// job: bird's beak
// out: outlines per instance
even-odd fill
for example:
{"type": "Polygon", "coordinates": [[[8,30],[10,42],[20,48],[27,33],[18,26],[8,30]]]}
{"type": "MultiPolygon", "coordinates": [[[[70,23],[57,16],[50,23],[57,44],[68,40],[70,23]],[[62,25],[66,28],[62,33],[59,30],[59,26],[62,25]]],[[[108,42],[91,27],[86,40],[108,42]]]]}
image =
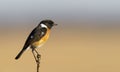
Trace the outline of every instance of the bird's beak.
{"type": "Polygon", "coordinates": [[[59,24],[54,24],[54,26],[57,26],[59,24]]]}

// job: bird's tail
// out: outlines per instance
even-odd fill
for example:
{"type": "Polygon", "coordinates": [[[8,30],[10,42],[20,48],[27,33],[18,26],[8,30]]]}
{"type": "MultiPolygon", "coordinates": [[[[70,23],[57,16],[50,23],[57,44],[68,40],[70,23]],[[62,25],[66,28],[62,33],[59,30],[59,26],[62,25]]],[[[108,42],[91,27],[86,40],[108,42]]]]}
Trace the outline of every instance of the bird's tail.
{"type": "Polygon", "coordinates": [[[15,58],[16,60],[20,58],[20,57],[23,53],[25,50],[23,48],[15,58]]]}

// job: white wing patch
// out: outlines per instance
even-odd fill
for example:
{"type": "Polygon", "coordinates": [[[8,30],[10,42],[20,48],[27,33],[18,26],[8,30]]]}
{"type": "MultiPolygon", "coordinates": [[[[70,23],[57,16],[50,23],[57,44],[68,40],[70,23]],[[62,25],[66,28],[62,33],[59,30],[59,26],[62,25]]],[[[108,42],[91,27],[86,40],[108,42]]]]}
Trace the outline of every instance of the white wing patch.
{"type": "Polygon", "coordinates": [[[41,27],[47,28],[48,27],[44,24],[41,24],[41,27]]]}
{"type": "Polygon", "coordinates": [[[30,36],[31,40],[33,37],[34,36],[30,36]]]}
{"type": "Polygon", "coordinates": [[[46,33],[42,32],[41,35],[44,35],[46,33]]]}

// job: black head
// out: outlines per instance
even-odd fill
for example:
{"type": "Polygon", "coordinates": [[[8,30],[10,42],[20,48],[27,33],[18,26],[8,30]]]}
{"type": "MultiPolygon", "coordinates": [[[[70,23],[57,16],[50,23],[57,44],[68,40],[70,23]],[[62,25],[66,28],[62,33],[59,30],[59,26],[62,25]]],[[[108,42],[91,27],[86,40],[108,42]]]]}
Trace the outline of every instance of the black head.
{"type": "Polygon", "coordinates": [[[46,26],[47,26],[50,30],[53,26],[58,25],[56,24],[51,20],[42,20],[39,25],[41,26],[42,24],[46,26]]]}

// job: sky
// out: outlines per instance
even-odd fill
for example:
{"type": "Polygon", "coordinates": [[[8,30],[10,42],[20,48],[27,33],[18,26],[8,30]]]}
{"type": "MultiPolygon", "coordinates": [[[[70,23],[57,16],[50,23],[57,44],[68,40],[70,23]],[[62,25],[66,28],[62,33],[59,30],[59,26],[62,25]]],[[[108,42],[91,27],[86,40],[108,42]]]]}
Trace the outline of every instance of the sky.
{"type": "Polygon", "coordinates": [[[15,22],[29,22],[36,21],[36,22],[43,19],[52,19],[57,21],[59,20],[63,21],[65,20],[70,21],[68,20],[76,21],[78,22],[83,20],[88,21],[90,20],[95,21],[118,21],[119,23],[120,15],[120,8],[119,10],[120,5],[120,1],[118,0],[0,0],[0,22],[3,22],[0,24],[5,24],[15,22]]]}

